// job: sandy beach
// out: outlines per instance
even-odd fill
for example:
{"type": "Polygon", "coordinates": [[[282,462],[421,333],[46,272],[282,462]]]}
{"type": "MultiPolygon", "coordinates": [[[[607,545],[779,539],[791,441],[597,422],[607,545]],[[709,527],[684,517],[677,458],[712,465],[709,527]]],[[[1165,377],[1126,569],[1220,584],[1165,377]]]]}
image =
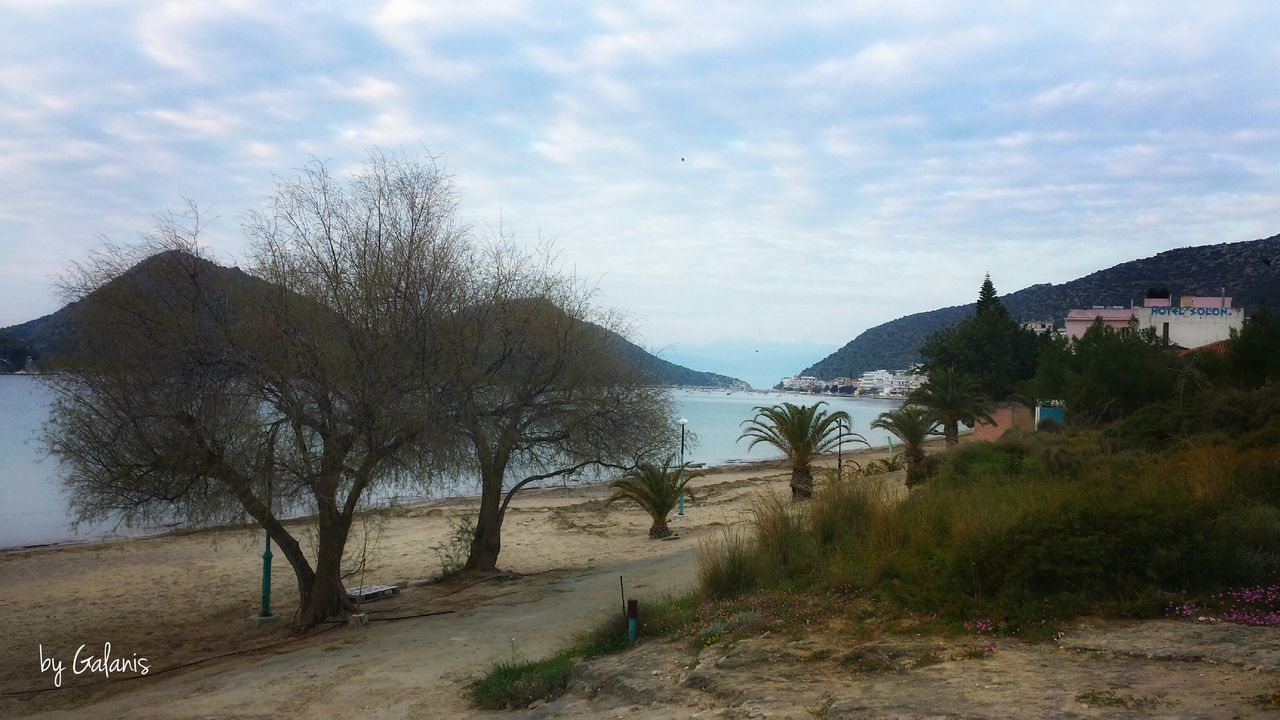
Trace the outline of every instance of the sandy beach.
{"type": "MultiPolygon", "coordinates": [[[[0,573],[6,593],[22,611],[0,616],[0,634],[5,644],[0,685],[5,714],[69,708],[160,682],[170,669],[199,664],[236,662],[222,656],[271,645],[276,653],[323,641],[325,634],[297,640],[284,626],[255,630],[245,622],[260,604],[262,534],[255,529],[221,529],[144,538],[13,551],[0,554],[0,573]],[[135,681],[65,671],[61,689],[52,690],[52,672],[41,672],[40,656],[70,659],[81,645],[98,656],[109,641],[113,658],[146,657],[151,676],[135,681]]],[[[360,551],[363,531],[370,535],[365,583],[407,585],[399,598],[368,605],[375,617],[474,608],[514,592],[524,592],[537,578],[561,578],[655,558],[683,558],[665,574],[666,590],[691,587],[694,575],[693,553],[701,536],[743,521],[759,493],[787,494],[787,472],[780,462],[714,468],[693,483],[697,499],[688,503],[686,518],[671,523],[681,538],[659,542],[646,539],[649,518],[631,505],[605,506],[608,489],[598,485],[524,491],[513,502],[505,522],[500,569],[526,577],[522,582],[487,582],[468,588],[465,581],[427,583],[440,573],[440,558],[433,548],[445,542],[453,524],[473,509],[475,499],[461,498],[381,511],[356,524],[351,550],[360,551]]],[[[273,610],[287,618],[296,606],[296,587],[292,571],[278,554],[273,565],[273,610]]],[[[554,652],[571,634],[548,628],[516,651],[537,657],[534,647],[554,652]]],[[[615,576],[610,600],[577,611],[581,623],[611,609],[618,584],[615,576]]],[[[636,578],[638,595],[652,590],[654,578],[636,578]]],[[[864,462],[885,453],[877,448],[853,456],[864,462]]],[[[475,673],[497,657],[476,656],[475,673]]],[[[440,622],[457,624],[456,616],[440,622]]]]}

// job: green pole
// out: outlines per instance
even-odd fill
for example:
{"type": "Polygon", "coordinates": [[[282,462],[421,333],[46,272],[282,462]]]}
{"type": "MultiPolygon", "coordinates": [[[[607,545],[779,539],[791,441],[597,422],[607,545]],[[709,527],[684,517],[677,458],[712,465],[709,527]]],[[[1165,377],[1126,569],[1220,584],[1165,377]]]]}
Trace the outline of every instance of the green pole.
{"type": "MultiPolygon", "coordinates": [[[[684,468],[685,438],[687,419],[682,417],[678,421],[681,427],[680,462],[679,479],[683,480],[684,468]]],[[[679,494],[678,505],[678,516],[684,517],[684,493],[679,494]]]]}
{"type": "Polygon", "coordinates": [[[894,457],[892,437],[888,436],[887,438],[889,451],[889,459],[891,463],[894,457]]]}
{"type": "Polygon", "coordinates": [[[262,605],[260,615],[262,617],[270,617],[271,562],[272,558],[271,543],[269,532],[264,530],[265,540],[265,546],[263,555],[262,596],[262,605]]]}

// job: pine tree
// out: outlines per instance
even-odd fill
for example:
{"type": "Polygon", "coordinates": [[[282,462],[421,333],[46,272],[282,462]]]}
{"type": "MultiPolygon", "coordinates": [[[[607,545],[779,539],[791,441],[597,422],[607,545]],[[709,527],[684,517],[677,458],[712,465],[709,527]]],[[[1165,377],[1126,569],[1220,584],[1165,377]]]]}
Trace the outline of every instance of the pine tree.
{"type": "Polygon", "coordinates": [[[1023,329],[1002,304],[988,274],[984,279],[976,305],[976,313],[949,328],[945,328],[928,337],[919,350],[928,373],[951,369],[975,385],[977,390],[988,397],[999,400],[1015,390],[1018,383],[1035,375],[1040,342],[1035,333],[1023,329]]]}
{"type": "Polygon", "coordinates": [[[997,311],[1004,310],[1003,306],[999,299],[988,272],[984,277],[984,281],[981,287],[976,306],[976,314],[981,315],[991,311],[997,311]]]}

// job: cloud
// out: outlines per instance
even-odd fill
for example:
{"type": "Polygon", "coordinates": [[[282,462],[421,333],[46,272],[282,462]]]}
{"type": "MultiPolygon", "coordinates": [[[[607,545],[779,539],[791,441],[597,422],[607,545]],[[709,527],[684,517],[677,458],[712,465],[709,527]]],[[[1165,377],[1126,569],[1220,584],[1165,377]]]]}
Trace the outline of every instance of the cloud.
{"type": "Polygon", "coordinates": [[[159,120],[170,125],[176,129],[194,135],[215,138],[227,137],[237,130],[241,129],[243,122],[241,118],[225,110],[205,104],[195,104],[181,110],[163,109],[145,111],[145,115],[159,120]]]}
{"type": "Polygon", "coordinates": [[[567,264],[600,285],[600,300],[641,318],[644,338],[658,346],[768,338],[840,345],[865,327],[910,312],[969,300],[988,269],[1002,291],[1072,277],[1173,246],[1272,235],[1280,221],[1280,132],[1272,127],[1280,96],[1275,83],[1277,14],[1264,5],[1230,2],[1179,8],[1091,3],[1051,6],[873,0],[807,5],[649,0],[619,5],[551,5],[509,0],[493,2],[263,3],[227,2],[5,3],[0,47],[0,272],[8,281],[0,298],[0,326],[57,307],[44,279],[82,254],[99,231],[126,240],[186,195],[211,208],[218,251],[231,258],[244,251],[237,218],[267,195],[273,178],[315,157],[349,169],[370,148],[437,153],[457,179],[463,216],[481,234],[500,223],[522,242],[553,238],[567,264]]]}

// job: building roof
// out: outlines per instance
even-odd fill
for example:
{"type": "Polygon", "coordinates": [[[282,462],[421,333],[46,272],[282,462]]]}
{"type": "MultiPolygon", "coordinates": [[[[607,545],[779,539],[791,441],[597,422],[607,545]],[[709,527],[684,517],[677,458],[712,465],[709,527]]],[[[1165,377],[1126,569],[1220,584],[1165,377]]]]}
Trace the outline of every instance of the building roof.
{"type": "Polygon", "coordinates": [[[1180,357],[1189,353],[1196,352],[1212,353],[1220,356],[1225,357],[1227,353],[1227,347],[1229,340],[1220,340],[1215,342],[1192,349],[1178,348],[1175,352],[1180,357]]]}

